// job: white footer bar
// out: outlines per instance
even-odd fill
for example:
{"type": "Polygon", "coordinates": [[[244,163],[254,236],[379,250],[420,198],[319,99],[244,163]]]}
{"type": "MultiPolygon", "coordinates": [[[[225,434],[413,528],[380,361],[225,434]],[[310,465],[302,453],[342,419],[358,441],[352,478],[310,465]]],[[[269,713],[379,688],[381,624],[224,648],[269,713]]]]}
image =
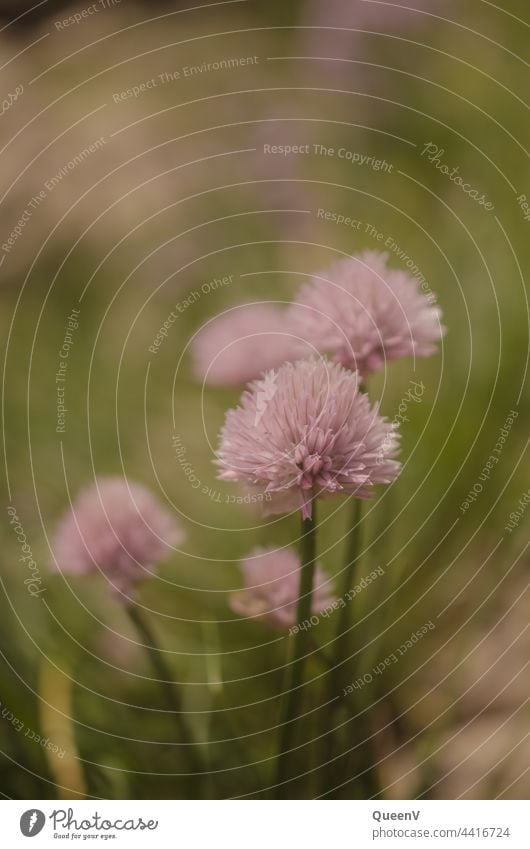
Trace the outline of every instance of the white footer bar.
{"type": "Polygon", "coordinates": [[[438,847],[442,849],[489,846],[498,849],[529,849],[530,839],[526,802],[520,801],[411,801],[382,802],[366,801],[173,801],[169,800],[91,801],[9,801],[0,803],[1,845],[7,848],[88,845],[124,847],[152,847],[158,849],[181,846],[191,849],[310,849],[314,847],[345,849],[359,849],[383,847],[438,847]]]}

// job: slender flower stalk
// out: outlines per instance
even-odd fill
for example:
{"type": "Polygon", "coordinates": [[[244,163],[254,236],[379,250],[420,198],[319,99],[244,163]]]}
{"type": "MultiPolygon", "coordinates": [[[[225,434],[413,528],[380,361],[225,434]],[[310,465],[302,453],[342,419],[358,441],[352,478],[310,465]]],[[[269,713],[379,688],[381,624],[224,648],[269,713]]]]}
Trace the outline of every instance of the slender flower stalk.
{"type": "MultiPolygon", "coordinates": [[[[360,499],[352,497],[349,514],[350,522],[346,540],[346,558],[342,576],[339,597],[344,599],[348,597],[349,592],[356,582],[356,578],[359,572],[362,541],[362,530],[361,526],[363,509],[363,505],[360,499]]],[[[352,600],[341,608],[338,619],[335,643],[335,657],[337,667],[345,662],[347,655],[347,645],[353,619],[352,600]]],[[[367,387],[365,379],[364,388],[366,393],[367,387]]]]}
{"type": "MultiPolygon", "coordinates": [[[[336,631],[334,659],[329,673],[330,699],[335,698],[337,694],[342,695],[337,707],[343,702],[343,683],[346,678],[353,680],[358,657],[350,660],[351,643],[350,638],[353,626],[354,612],[352,608],[353,601],[348,601],[340,610],[336,631]]],[[[364,738],[365,734],[369,736],[366,714],[362,714],[362,707],[357,700],[350,697],[349,702],[355,713],[354,723],[355,735],[358,741],[347,760],[351,762],[355,757],[355,762],[351,764],[351,771],[359,776],[354,783],[359,787],[359,798],[369,798],[379,791],[376,773],[373,768],[372,749],[370,741],[364,738]]],[[[362,520],[362,500],[353,497],[351,507],[351,521],[346,540],[346,561],[342,576],[339,598],[347,599],[349,592],[356,582],[361,552],[362,540],[361,524],[362,520]]],[[[324,770],[325,789],[329,788],[336,759],[332,760],[331,768],[324,770]]]]}
{"type": "MultiPolygon", "coordinates": [[[[350,753],[347,759],[351,766],[349,771],[357,775],[353,786],[358,788],[359,797],[365,799],[372,798],[381,791],[377,771],[374,767],[374,745],[371,736],[369,713],[363,710],[362,702],[358,697],[350,700],[355,712],[355,731],[359,742],[350,753]]],[[[355,607],[352,599],[340,611],[336,637],[335,662],[330,678],[334,693],[341,691],[343,679],[354,680],[360,657],[359,653],[350,658],[352,644],[350,639],[355,617],[355,607]]],[[[362,521],[363,505],[361,500],[353,498],[351,508],[351,522],[346,541],[346,564],[343,572],[342,593],[341,597],[345,597],[358,580],[362,551],[362,521]]]]}
{"type": "MultiPolygon", "coordinates": [[[[380,785],[374,763],[373,742],[370,738],[369,717],[364,713],[358,699],[351,699],[351,705],[355,711],[355,728],[359,743],[354,748],[347,759],[351,764],[351,771],[358,775],[353,785],[358,787],[360,798],[370,798],[380,793],[380,785]]],[[[355,609],[353,599],[340,609],[335,640],[335,662],[329,679],[335,692],[341,692],[341,679],[348,677],[352,681],[355,677],[355,671],[359,662],[359,654],[350,659],[348,648],[351,644],[350,635],[353,629],[355,609]],[[347,669],[348,676],[344,675],[347,669]]],[[[350,524],[346,540],[346,561],[342,576],[340,597],[345,598],[358,579],[362,550],[362,530],[363,504],[361,500],[353,497],[350,509],[350,524]]]]}
{"type": "MultiPolygon", "coordinates": [[[[303,684],[306,657],[310,649],[310,638],[305,630],[300,629],[294,636],[292,647],[292,655],[288,668],[287,680],[282,703],[279,733],[280,734],[279,747],[276,769],[276,795],[281,796],[281,785],[289,778],[289,764],[290,748],[295,738],[296,724],[302,695],[301,688],[303,684]]],[[[298,622],[302,622],[311,616],[312,595],[316,557],[316,527],[313,507],[313,517],[302,520],[300,586],[297,613],[298,622]]]]}
{"type": "Polygon", "coordinates": [[[142,645],[148,656],[157,680],[163,691],[167,705],[171,710],[178,728],[187,767],[192,774],[200,774],[202,770],[200,761],[196,753],[196,746],[183,715],[182,705],[179,692],[172,680],[172,674],[156,641],[153,630],[137,605],[127,604],[125,609],[132,623],[142,639],[142,645]]]}
{"type": "MultiPolygon", "coordinates": [[[[361,553],[362,537],[361,523],[362,519],[362,500],[353,497],[351,507],[351,522],[346,539],[346,563],[343,571],[339,597],[346,598],[349,592],[356,582],[361,553]]],[[[346,660],[347,650],[353,618],[352,601],[348,601],[340,610],[336,635],[335,655],[337,664],[341,664],[346,660]]]]}
{"type": "MultiPolygon", "coordinates": [[[[358,798],[367,799],[375,797],[381,792],[381,787],[375,766],[376,758],[375,746],[369,720],[369,714],[360,701],[342,687],[337,674],[337,666],[332,658],[316,643],[312,641],[311,646],[315,654],[328,672],[333,688],[330,694],[330,700],[335,699],[335,707],[345,706],[350,714],[355,735],[359,742],[350,746],[346,758],[348,763],[347,772],[355,776],[353,785],[358,788],[358,798]]],[[[342,757],[342,753],[337,753],[322,769],[322,792],[326,794],[333,785],[333,778],[338,760],[342,757]]],[[[330,748],[328,743],[325,750],[329,753],[330,748]]]]}
{"type": "MultiPolygon", "coordinates": [[[[362,706],[356,698],[354,705],[357,715],[361,710],[361,715],[356,717],[356,731],[360,742],[350,755],[349,762],[355,757],[355,764],[352,764],[352,771],[357,771],[358,778],[355,783],[359,788],[360,798],[370,798],[378,793],[380,789],[377,772],[374,768],[373,742],[370,738],[369,716],[362,712],[362,706]]],[[[340,597],[345,598],[357,581],[359,575],[362,552],[362,533],[363,503],[360,499],[352,497],[350,511],[350,523],[346,541],[346,559],[342,577],[342,583],[340,597]]],[[[340,677],[344,677],[347,669],[351,681],[355,678],[355,671],[360,660],[358,652],[349,662],[348,645],[354,622],[355,606],[353,600],[341,608],[337,627],[335,649],[335,665],[330,679],[334,689],[340,690],[340,677]]],[[[367,387],[365,378],[364,387],[366,393],[367,387]]]]}

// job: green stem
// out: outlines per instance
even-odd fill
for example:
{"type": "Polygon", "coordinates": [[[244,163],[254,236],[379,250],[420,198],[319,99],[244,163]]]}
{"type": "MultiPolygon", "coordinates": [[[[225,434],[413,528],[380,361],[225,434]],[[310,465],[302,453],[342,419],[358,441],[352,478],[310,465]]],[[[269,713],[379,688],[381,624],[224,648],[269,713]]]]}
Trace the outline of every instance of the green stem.
{"type": "MultiPolygon", "coordinates": [[[[354,620],[355,608],[354,602],[348,599],[348,595],[358,579],[362,544],[362,533],[361,528],[363,504],[361,499],[353,497],[351,508],[351,522],[346,541],[346,565],[343,571],[339,597],[345,600],[345,605],[340,610],[336,634],[335,655],[335,664],[331,671],[330,682],[335,694],[343,694],[342,682],[347,677],[352,681],[355,677],[355,671],[358,667],[359,661],[358,655],[350,661],[351,649],[351,634],[354,620]]],[[[379,792],[379,787],[376,770],[373,768],[374,752],[373,740],[368,739],[370,735],[370,721],[369,714],[363,712],[356,720],[356,734],[360,740],[366,735],[365,742],[355,749],[348,760],[355,756],[357,772],[361,773],[356,783],[360,789],[361,798],[370,798],[379,792]]],[[[348,699],[357,714],[361,714],[362,700],[348,699]]]]}
{"type": "MultiPolygon", "coordinates": [[[[281,709],[279,749],[276,767],[276,792],[280,797],[282,792],[281,784],[289,778],[289,753],[295,734],[295,728],[301,700],[301,687],[303,683],[306,657],[309,652],[310,640],[306,630],[299,629],[294,636],[292,647],[292,656],[288,666],[286,687],[283,696],[281,709]]],[[[314,579],[316,550],[316,528],[313,504],[313,517],[302,521],[300,550],[301,556],[300,585],[297,609],[297,622],[300,623],[311,617],[313,583],[314,579]]]]}
{"type": "Polygon", "coordinates": [[[351,522],[346,541],[346,565],[343,571],[339,597],[345,601],[345,605],[340,609],[336,635],[336,657],[338,666],[346,660],[347,654],[347,646],[350,634],[350,624],[353,618],[352,601],[347,600],[348,594],[354,585],[360,556],[361,540],[362,500],[353,496],[351,515],[351,522]]]}
{"type": "MultiPolygon", "coordinates": [[[[350,513],[351,519],[346,541],[346,563],[342,576],[342,580],[339,592],[339,598],[345,600],[345,606],[341,608],[337,625],[335,654],[336,662],[336,669],[332,674],[331,679],[334,686],[340,683],[340,674],[338,670],[346,661],[348,657],[348,644],[351,630],[350,625],[353,620],[353,602],[348,600],[348,594],[355,583],[361,552],[362,535],[361,526],[363,507],[363,501],[359,498],[352,496],[352,500],[350,513]]],[[[366,377],[360,390],[367,394],[368,387],[366,377]]],[[[352,667],[358,664],[352,662],[352,667]]]]}
{"type": "Polygon", "coordinates": [[[241,761],[241,767],[244,776],[243,779],[246,783],[245,790],[249,791],[248,780],[251,775],[256,791],[262,788],[262,777],[257,765],[251,760],[252,754],[251,748],[246,740],[239,736],[237,728],[233,725],[232,720],[228,718],[229,710],[224,710],[218,710],[215,715],[215,720],[217,721],[221,731],[228,741],[230,746],[236,751],[241,761]]]}
{"type": "Polygon", "coordinates": [[[172,674],[157,644],[152,628],[137,606],[133,605],[126,605],[126,612],[143,640],[142,644],[149,658],[156,677],[164,692],[167,704],[173,714],[179,730],[179,735],[182,742],[188,769],[194,774],[202,772],[201,764],[196,753],[196,744],[191,735],[183,715],[180,695],[172,680],[172,674]]]}
{"type": "MultiPolygon", "coordinates": [[[[356,756],[357,762],[356,767],[360,775],[358,780],[361,784],[363,791],[363,798],[369,798],[377,795],[381,790],[376,771],[373,765],[375,754],[373,740],[365,739],[364,745],[354,749],[352,755],[356,756]]],[[[337,705],[344,705],[355,723],[355,730],[364,729],[369,737],[369,725],[366,718],[366,714],[360,714],[361,706],[347,693],[339,685],[332,695],[338,695],[339,699],[337,705]]],[[[330,656],[313,640],[311,646],[315,656],[329,672],[332,680],[335,680],[334,676],[336,667],[330,656]]],[[[333,761],[326,773],[324,783],[331,781],[337,762],[333,761]]]]}

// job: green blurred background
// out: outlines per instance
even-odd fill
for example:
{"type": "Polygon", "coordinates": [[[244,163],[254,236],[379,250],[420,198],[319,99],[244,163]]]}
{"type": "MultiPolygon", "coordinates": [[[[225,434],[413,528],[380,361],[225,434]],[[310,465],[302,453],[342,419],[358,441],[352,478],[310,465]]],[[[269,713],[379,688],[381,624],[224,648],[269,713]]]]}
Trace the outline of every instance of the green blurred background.
{"type": "MultiPolygon", "coordinates": [[[[528,3],[409,2],[406,8],[363,2],[222,3],[186,12],[186,6],[121,3],[62,28],[56,24],[84,8],[46,4],[9,26],[18,10],[6,9],[0,47],[3,98],[22,86],[23,92],[1,115],[2,244],[35,194],[46,193],[0,266],[4,404],[5,506],[14,505],[41,572],[45,592],[36,600],[26,592],[21,554],[6,513],[1,526],[0,650],[1,654],[0,791],[9,798],[181,798],[194,793],[179,760],[177,731],[129,622],[100,580],[64,578],[53,571],[51,545],[55,524],[73,495],[96,474],[124,474],[149,486],[176,511],[188,534],[186,546],[139,595],[182,690],[191,726],[209,769],[208,796],[265,798],[269,791],[288,638],[260,624],[236,619],[227,596],[242,585],[238,562],[255,544],[297,544],[297,517],[263,519],[255,509],[222,502],[233,489],[216,480],[212,452],[226,409],[236,403],[240,391],[203,387],[193,377],[188,343],[204,321],[231,305],[254,300],[288,301],[305,276],[352,252],[382,248],[368,224],[415,261],[437,297],[448,331],[437,357],[393,364],[369,386],[387,416],[394,417],[412,379],[425,383],[422,403],[410,405],[402,432],[404,472],[394,485],[378,493],[365,512],[363,574],[381,564],[386,574],[360,595],[351,645],[369,670],[428,620],[437,627],[363,693],[384,798],[523,798],[529,793],[526,691],[528,568],[526,515],[510,534],[505,527],[528,486],[528,307],[525,276],[530,254],[530,228],[517,197],[530,192],[528,153],[528,3]],[[66,433],[56,433],[55,377],[67,318],[74,306],[81,311],[68,363],[66,433]],[[211,289],[180,315],[155,356],[148,349],[171,309],[206,282],[233,274],[231,285],[211,289]],[[485,211],[421,154],[428,142],[495,206],[485,211]],[[497,464],[476,501],[465,511],[460,507],[482,472],[511,410],[518,412],[497,464]],[[171,441],[180,432],[196,477],[222,499],[192,487],[176,461],[171,441]],[[338,157],[339,148],[385,160],[393,168],[379,171],[338,157]],[[187,75],[183,69],[240,57],[259,57],[254,63],[187,75]],[[105,141],[48,191],[45,183],[101,136],[105,141]],[[263,153],[265,145],[309,144],[310,154],[285,156],[263,153]],[[181,76],[120,100],[126,90],[177,70],[181,76]],[[360,230],[318,218],[318,208],[362,221],[360,230]],[[62,758],[34,742],[31,731],[65,748],[62,758]],[[313,144],[335,149],[335,155],[314,155],[313,144]]],[[[355,719],[329,706],[322,663],[311,657],[301,741],[292,766],[301,775],[285,792],[292,797],[356,798],[355,719]]],[[[342,570],[349,505],[338,499],[320,507],[319,557],[330,577],[342,570]]],[[[313,638],[331,652],[332,626],[324,621],[313,638]]]]}

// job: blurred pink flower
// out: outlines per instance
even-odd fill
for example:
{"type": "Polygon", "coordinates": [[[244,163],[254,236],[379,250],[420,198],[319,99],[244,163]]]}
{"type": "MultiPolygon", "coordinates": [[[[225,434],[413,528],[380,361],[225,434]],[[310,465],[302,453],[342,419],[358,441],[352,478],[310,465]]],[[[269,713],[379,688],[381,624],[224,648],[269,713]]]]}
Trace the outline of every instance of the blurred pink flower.
{"type": "Polygon", "coordinates": [[[306,57],[302,69],[305,86],[315,81],[316,85],[329,91],[329,97],[333,97],[333,90],[354,90],[369,94],[356,100],[356,113],[368,111],[373,120],[380,120],[389,104],[387,99],[399,96],[399,87],[395,82],[395,76],[384,76],[384,90],[377,88],[381,50],[392,51],[392,45],[402,50],[407,39],[421,43],[429,37],[428,30],[440,25],[435,13],[446,13],[452,6],[452,0],[381,0],[307,0],[300,8],[301,14],[295,55],[306,57]]]}
{"type": "Polygon", "coordinates": [[[160,505],[144,486],[119,477],[99,478],[80,493],[58,525],[54,543],[55,560],[62,573],[85,574],[101,571],[109,581],[115,593],[129,595],[139,581],[152,574],[152,568],[170,552],[171,547],[183,543],[184,533],[177,525],[172,515],[160,505]]]}
{"type": "MultiPolygon", "coordinates": [[[[296,617],[300,578],[300,559],[292,549],[277,550],[272,547],[266,548],[256,547],[241,563],[244,576],[245,590],[230,596],[230,606],[235,613],[249,618],[262,619],[275,628],[285,628],[296,624],[296,617]]],[[[315,571],[314,588],[312,599],[312,613],[316,614],[332,604],[335,598],[331,590],[331,583],[318,563],[315,571]]]]}
{"type": "Polygon", "coordinates": [[[418,281],[408,273],[387,267],[387,254],[367,251],[357,256],[339,261],[301,287],[289,312],[293,331],[313,343],[318,350],[332,354],[336,361],[349,368],[358,370],[363,376],[382,368],[387,361],[406,356],[428,356],[436,352],[436,344],[445,333],[445,329],[441,324],[442,312],[433,302],[433,296],[421,292],[418,281]]]}
{"type": "Polygon", "coordinates": [[[398,450],[398,436],[393,425],[378,415],[378,404],[371,407],[367,396],[358,390],[358,375],[323,359],[312,358],[284,365],[261,380],[253,382],[243,394],[238,408],[228,411],[221,434],[216,463],[220,468],[219,479],[243,482],[247,487],[267,495],[266,512],[278,513],[301,509],[303,518],[312,517],[312,500],[341,492],[368,499],[373,484],[391,482],[399,472],[400,464],[392,459],[398,450]]]}
{"type": "MultiPolygon", "coordinates": [[[[444,8],[442,0],[420,0],[414,3],[404,3],[400,0],[310,0],[304,6],[305,22],[309,21],[320,30],[333,29],[333,34],[337,31],[340,38],[342,28],[347,32],[350,27],[355,35],[357,27],[377,25],[384,31],[392,28],[408,30],[428,25],[432,15],[436,13],[437,8],[444,8]]],[[[324,31],[320,36],[331,48],[336,47],[333,42],[333,35],[329,35],[324,31]]],[[[322,52],[318,55],[335,55],[327,52],[322,52]]]]}
{"type": "Polygon", "coordinates": [[[266,371],[288,360],[295,359],[309,352],[309,348],[294,336],[286,321],[286,311],[274,305],[254,303],[235,307],[208,321],[198,333],[192,345],[195,375],[209,384],[222,385],[243,384],[262,375],[266,371]]]}

